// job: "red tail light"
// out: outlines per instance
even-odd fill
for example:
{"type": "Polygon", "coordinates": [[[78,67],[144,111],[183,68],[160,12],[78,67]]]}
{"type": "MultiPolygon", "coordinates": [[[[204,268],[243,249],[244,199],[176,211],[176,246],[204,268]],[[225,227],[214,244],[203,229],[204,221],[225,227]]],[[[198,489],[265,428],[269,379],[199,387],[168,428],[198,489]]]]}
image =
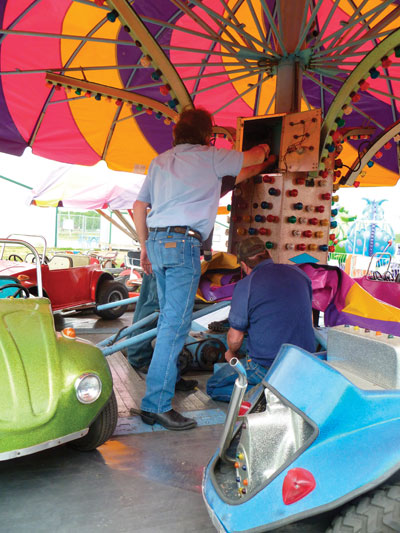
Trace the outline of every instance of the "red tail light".
{"type": "Polygon", "coordinates": [[[315,480],[312,474],[308,470],[301,468],[296,468],[289,470],[284,480],[282,488],[282,495],[284,503],[288,505],[295,503],[313,491],[316,486],[315,480]]]}

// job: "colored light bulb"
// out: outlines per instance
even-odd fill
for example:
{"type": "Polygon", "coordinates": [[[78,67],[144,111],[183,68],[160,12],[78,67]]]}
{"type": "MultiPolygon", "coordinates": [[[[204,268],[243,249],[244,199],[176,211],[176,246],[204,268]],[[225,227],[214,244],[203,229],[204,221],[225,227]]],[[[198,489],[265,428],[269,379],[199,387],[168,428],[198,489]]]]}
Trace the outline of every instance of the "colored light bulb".
{"type": "Polygon", "coordinates": [[[273,249],[274,247],[274,243],[270,241],[266,241],[265,246],[268,249],[273,249]]]}
{"type": "Polygon", "coordinates": [[[302,235],[307,238],[311,238],[313,234],[314,233],[310,230],[307,230],[302,232],[302,235]]]}
{"type": "Polygon", "coordinates": [[[141,57],[140,62],[141,66],[146,67],[150,67],[152,60],[152,58],[148,55],[146,55],[141,57]]]}
{"type": "Polygon", "coordinates": [[[273,188],[271,187],[268,192],[272,196],[280,196],[281,192],[279,189],[273,188]]]}
{"type": "Polygon", "coordinates": [[[385,56],[385,57],[382,58],[382,60],[381,64],[383,68],[389,68],[391,66],[392,62],[389,58],[385,56]]]}
{"type": "Polygon", "coordinates": [[[160,93],[164,96],[168,96],[169,92],[171,88],[168,84],[164,85],[159,88],[160,93]]]}
{"type": "Polygon", "coordinates": [[[272,184],[275,183],[275,177],[267,175],[264,175],[262,179],[263,179],[264,183],[268,183],[272,184]]]}
{"type": "Polygon", "coordinates": [[[303,203],[299,202],[297,204],[296,202],[293,206],[294,209],[297,210],[302,210],[303,208],[303,203]]]}
{"type": "Polygon", "coordinates": [[[288,222],[292,224],[296,223],[297,219],[295,216],[289,216],[287,220],[288,222]]]}
{"type": "Polygon", "coordinates": [[[318,219],[316,218],[312,218],[308,220],[309,224],[313,225],[317,225],[318,223],[318,219]]]}
{"type": "Polygon", "coordinates": [[[369,73],[372,79],[375,79],[379,77],[380,76],[380,72],[374,67],[369,70],[369,73]]]}
{"type": "Polygon", "coordinates": [[[261,203],[261,208],[266,209],[272,209],[273,205],[274,204],[264,201],[262,202],[261,203]]]}
{"type": "Polygon", "coordinates": [[[158,81],[161,77],[162,74],[160,70],[159,69],[155,70],[151,75],[151,77],[154,81],[158,81]]]}
{"type": "Polygon", "coordinates": [[[306,250],[306,244],[301,243],[296,245],[296,249],[302,251],[306,250]]]}
{"type": "Polygon", "coordinates": [[[323,251],[325,251],[323,252],[328,251],[328,245],[324,244],[319,246],[319,250],[323,251]]]}

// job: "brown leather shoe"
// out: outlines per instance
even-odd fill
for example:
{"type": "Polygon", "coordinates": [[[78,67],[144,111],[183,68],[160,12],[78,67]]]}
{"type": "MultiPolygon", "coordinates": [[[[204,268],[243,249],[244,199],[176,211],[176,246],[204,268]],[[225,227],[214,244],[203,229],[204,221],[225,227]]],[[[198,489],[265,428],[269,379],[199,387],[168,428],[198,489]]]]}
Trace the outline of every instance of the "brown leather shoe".
{"type": "Polygon", "coordinates": [[[154,413],[141,410],[141,418],[146,424],[153,425],[157,423],[169,430],[175,430],[175,431],[191,429],[197,426],[197,422],[193,419],[188,418],[183,416],[175,410],[171,409],[170,411],[162,413],[154,413]]]}

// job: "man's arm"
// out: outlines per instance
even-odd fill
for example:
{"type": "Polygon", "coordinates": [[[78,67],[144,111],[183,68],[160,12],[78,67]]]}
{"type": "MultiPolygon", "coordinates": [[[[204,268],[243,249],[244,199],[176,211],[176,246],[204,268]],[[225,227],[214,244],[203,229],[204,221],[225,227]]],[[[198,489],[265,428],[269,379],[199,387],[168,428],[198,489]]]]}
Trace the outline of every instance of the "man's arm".
{"type": "Polygon", "coordinates": [[[266,160],[267,160],[270,152],[270,148],[268,144],[260,144],[244,152],[243,153],[243,160],[242,169],[251,166],[262,164],[266,160]]]}
{"type": "Polygon", "coordinates": [[[152,267],[147,255],[146,244],[148,233],[147,225],[146,224],[147,210],[150,204],[139,200],[136,200],[133,205],[133,215],[135,227],[138,235],[141,249],[140,264],[146,274],[152,274],[152,267]]]}
{"type": "Polygon", "coordinates": [[[227,334],[227,339],[228,349],[225,354],[225,358],[228,362],[234,357],[236,357],[236,353],[240,348],[242,344],[244,337],[244,332],[235,329],[230,327],[227,334]]]}
{"type": "Polygon", "coordinates": [[[257,165],[254,165],[242,168],[235,181],[235,185],[236,185],[249,178],[257,175],[261,173],[273,164],[274,164],[277,158],[275,154],[271,154],[266,161],[257,165]]]}

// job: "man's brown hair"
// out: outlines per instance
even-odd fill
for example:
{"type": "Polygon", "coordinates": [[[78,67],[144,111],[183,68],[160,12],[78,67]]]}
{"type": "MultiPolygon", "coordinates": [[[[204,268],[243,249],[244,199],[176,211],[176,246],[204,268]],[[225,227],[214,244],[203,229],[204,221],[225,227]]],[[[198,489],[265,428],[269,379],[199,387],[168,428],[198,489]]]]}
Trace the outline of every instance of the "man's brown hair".
{"type": "Polygon", "coordinates": [[[243,262],[249,267],[253,269],[254,268],[260,263],[265,260],[272,258],[266,249],[265,251],[251,258],[247,258],[243,259],[243,262]]]}
{"type": "Polygon", "coordinates": [[[174,138],[173,145],[175,146],[181,144],[195,144],[208,145],[210,137],[212,136],[213,123],[211,114],[204,109],[198,108],[200,109],[188,109],[183,111],[180,115],[177,123],[174,129],[174,138]]]}

